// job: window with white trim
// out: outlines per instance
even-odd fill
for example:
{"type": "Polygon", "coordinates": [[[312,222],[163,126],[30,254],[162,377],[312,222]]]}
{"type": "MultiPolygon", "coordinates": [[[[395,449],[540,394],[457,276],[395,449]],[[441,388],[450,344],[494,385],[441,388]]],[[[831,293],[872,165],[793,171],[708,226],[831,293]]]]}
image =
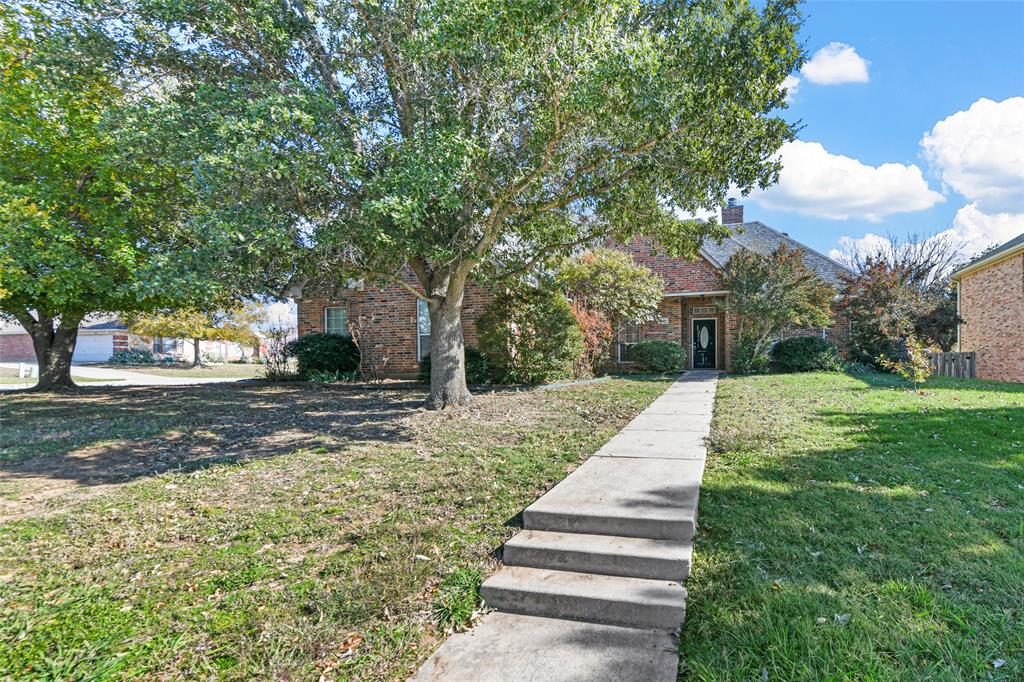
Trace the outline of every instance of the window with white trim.
{"type": "Polygon", "coordinates": [[[417,299],[417,357],[418,361],[422,361],[424,357],[430,354],[431,346],[431,324],[428,304],[425,300],[417,299]]]}
{"type": "Polygon", "coordinates": [[[640,341],[640,323],[626,323],[620,330],[618,334],[617,344],[617,363],[629,362],[629,352],[632,347],[640,341]]]}
{"type": "Polygon", "coordinates": [[[325,307],[325,311],[324,332],[330,334],[337,334],[345,336],[349,336],[347,308],[339,306],[325,307]]]}
{"type": "Polygon", "coordinates": [[[152,352],[158,354],[173,354],[178,348],[178,339],[166,337],[157,337],[153,339],[153,347],[152,352]]]}

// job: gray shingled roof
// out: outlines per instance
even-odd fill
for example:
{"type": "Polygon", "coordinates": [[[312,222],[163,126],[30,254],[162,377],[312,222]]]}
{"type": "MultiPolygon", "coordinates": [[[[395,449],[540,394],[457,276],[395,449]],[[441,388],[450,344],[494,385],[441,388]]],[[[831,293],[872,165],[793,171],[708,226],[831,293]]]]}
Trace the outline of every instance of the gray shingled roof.
{"type": "Polygon", "coordinates": [[[841,274],[845,273],[850,274],[849,269],[780,232],[758,221],[727,226],[732,232],[731,236],[727,237],[719,244],[710,239],[705,241],[701,249],[702,254],[715,265],[720,268],[724,266],[731,256],[744,248],[763,255],[768,255],[784,244],[791,249],[800,249],[804,254],[805,264],[824,280],[836,286],[842,286],[841,274]]]}

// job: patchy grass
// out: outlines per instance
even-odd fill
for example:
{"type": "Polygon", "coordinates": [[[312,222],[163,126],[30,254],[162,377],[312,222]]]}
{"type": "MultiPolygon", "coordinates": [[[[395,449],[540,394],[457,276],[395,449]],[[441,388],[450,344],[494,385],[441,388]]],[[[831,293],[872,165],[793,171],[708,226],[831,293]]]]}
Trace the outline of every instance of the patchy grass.
{"type": "Polygon", "coordinates": [[[934,378],[925,384],[923,395],[907,390],[897,378],[878,375],[805,374],[724,379],[720,384],[712,433],[712,448],[700,501],[700,519],[686,624],[681,645],[681,680],[1024,680],[1024,385],[934,378]]]}
{"type": "Polygon", "coordinates": [[[167,365],[140,365],[106,364],[98,366],[110,369],[117,369],[144,374],[167,377],[192,378],[257,378],[262,376],[265,365],[253,363],[225,363],[227,364],[204,365],[198,368],[183,364],[167,365]]]}
{"type": "Polygon", "coordinates": [[[69,396],[0,396],[0,481],[9,488],[2,502],[9,519],[0,525],[0,679],[168,678],[404,680],[449,630],[463,626],[477,608],[479,578],[495,567],[491,555],[514,531],[519,511],[573,468],[665,389],[666,382],[615,380],[560,390],[485,394],[465,408],[440,414],[420,411],[423,392],[293,384],[85,389],[69,396]]]}

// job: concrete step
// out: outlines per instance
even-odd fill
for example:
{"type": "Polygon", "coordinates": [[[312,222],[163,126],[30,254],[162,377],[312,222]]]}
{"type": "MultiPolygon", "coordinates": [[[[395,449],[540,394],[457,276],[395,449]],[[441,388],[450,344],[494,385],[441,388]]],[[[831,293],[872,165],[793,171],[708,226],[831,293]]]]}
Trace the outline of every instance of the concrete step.
{"type": "Polygon", "coordinates": [[[648,630],[496,612],[489,614],[472,630],[451,636],[430,658],[408,682],[621,682],[629,680],[648,682],[676,682],[678,667],[678,643],[672,632],[661,630],[648,630]]]}
{"type": "Polygon", "coordinates": [[[703,462],[698,459],[684,460],[602,456],[590,458],[573,473],[524,510],[523,515],[524,528],[530,530],[646,538],[650,539],[686,541],[693,537],[703,462]]]}
{"type": "Polygon", "coordinates": [[[504,544],[503,561],[505,565],[657,580],[684,581],[689,573],[693,545],[687,541],[672,541],[637,538],[524,530],[504,544]]]}
{"type": "Polygon", "coordinates": [[[574,620],[620,626],[675,631],[685,618],[686,589],[677,582],[610,576],[522,567],[506,566],[480,586],[486,606],[508,613],[574,620]]]}

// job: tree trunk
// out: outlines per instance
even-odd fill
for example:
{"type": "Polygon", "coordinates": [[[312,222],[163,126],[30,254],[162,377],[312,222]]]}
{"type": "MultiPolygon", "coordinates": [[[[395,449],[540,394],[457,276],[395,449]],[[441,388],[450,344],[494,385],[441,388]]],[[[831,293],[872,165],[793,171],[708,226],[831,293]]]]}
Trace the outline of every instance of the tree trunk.
{"type": "Polygon", "coordinates": [[[465,364],[465,349],[461,317],[463,298],[463,283],[459,283],[455,286],[449,286],[448,295],[439,301],[433,300],[428,303],[431,321],[431,390],[426,405],[427,409],[440,409],[468,404],[472,397],[466,385],[465,364]]]}
{"type": "Polygon", "coordinates": [[[71,375],[72,357],[77,339],[79,320],[64,320],[59,327],[55,327],[52,319],[43,317],[29,328],[39,369],[38,383],[33,389],[37,391],[51,391],[75,388],[71,375]]]}
{"type": "Polygon", "coordinates": [[[197,367],[201,366],[200,338],[193,338],[194,350],[194,358],[192,366],[197,367]]]}

